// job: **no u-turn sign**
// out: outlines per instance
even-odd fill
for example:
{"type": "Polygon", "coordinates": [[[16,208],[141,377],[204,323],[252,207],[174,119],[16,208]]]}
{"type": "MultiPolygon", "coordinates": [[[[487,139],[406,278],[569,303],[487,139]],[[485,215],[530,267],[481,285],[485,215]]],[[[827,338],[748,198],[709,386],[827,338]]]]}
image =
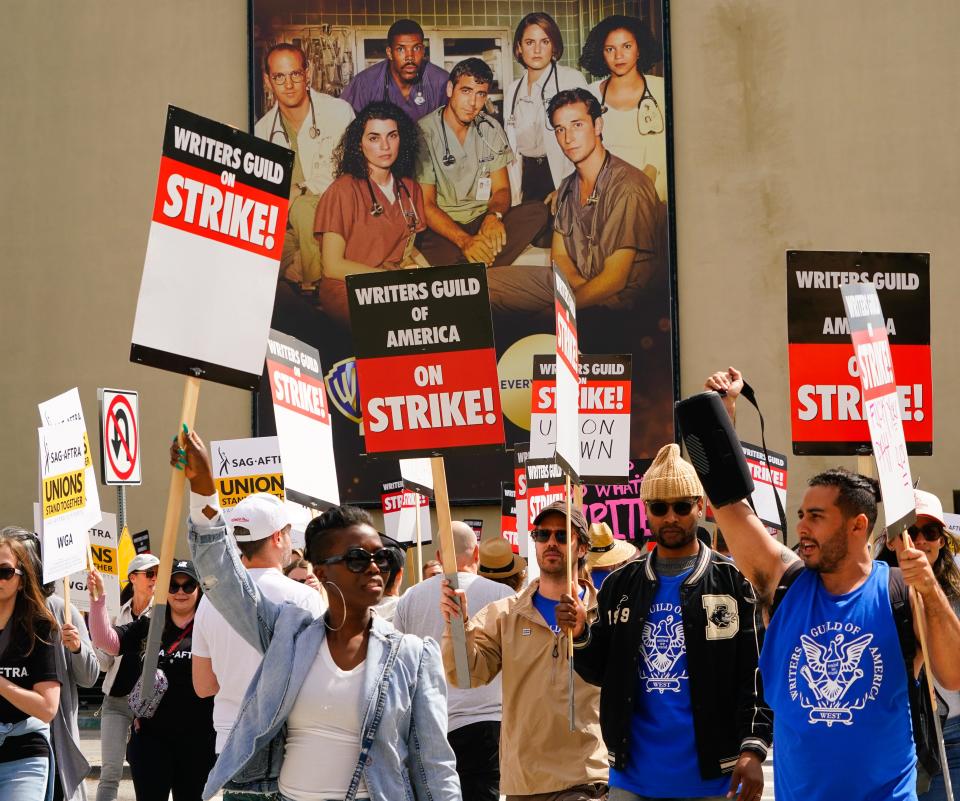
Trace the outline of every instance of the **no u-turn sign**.
{"type": "Polygon", "coordinates": [[[139,441],[139,401],[137,392],[124,390],[100,389],[98,393],[100,397],[100,453],[102,482],[106,485],[141,485],[141,465],[139,441]]]}

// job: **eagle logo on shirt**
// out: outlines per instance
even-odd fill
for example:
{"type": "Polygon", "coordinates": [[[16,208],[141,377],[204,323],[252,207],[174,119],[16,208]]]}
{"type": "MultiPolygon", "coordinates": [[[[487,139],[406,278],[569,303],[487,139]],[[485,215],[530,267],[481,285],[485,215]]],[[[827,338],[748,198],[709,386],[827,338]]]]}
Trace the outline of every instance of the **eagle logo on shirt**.
{"type": "Polygon", "coordinates": [[[682,617],[678,614],[670,614],[657,622],[648,621],[644,623],[641,640],[643,664],[640,670],[640,676],[648,693],[680,692],[680,681],[688,678],[686,671],[677,669],[677,664],[680,658],[685,652],[685,642],[682,617]]]}

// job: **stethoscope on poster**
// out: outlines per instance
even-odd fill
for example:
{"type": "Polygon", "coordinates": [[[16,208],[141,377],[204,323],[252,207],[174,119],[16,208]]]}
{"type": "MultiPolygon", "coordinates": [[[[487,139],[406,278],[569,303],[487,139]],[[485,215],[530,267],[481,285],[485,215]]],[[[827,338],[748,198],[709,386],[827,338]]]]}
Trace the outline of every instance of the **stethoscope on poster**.
{"type": "MultiPolygon", "coordinates": [[[[593,190],[586,201],[586,205],[597,205],[601,198],[600,181],[610,161],[610,154],[608,150],[605,154],[603,163],[597,175],[593,190]]],[[[575,182],[571,181],[561,196],[558,205],[556,214],[554,218],[555,222],[554,230],[564,237],[570,237],[573,231],[572,226],[567,232],[556,227],[556,222],[561,219],[564,206],[573,188],[575,182]]],[[[591,245],[595,242],[597,221],[600,215],[598,209],[593,213],[588,241],[591,245]]]]}
{"type": "MultiPolygon", "coordinates": [[[[415,86],[416,92],[416,96],[413,102],[419,106],[423,105],[426,101],[422,89],[422,71],[418,75],[415,86]]],[[[384,102],[391,102],[389,98],[390,72],[389,64],[385,70],[382,100],[384,102]]]]}
{"type": "MultiPolygon", "coordinates": [[[[649,89],[649,82],[644,74],[644,91],[637,105],[637,130],[640,135],[647,135],[663,133],[664,128],[664,119],[658,103],[649,89]]],[[[602,114],[609,110],[605,99],[609,86],[609,79],[604,85],[601,97],[602,114]]]]}
{"type": "MultiPolygon", "coordinates": [[[[285,129],[280,121],[280,110],[278,101],[277,107],[270,134],[269,141],[273,143],[274,136],[278,133],[282,134],[286,142],[288,149],[291,144],[290,139],[285,129]],[[278,129],[278,122],[280,124],[278,129]]],[[[310,103],[311,125],[308,132],[311,139],[315,139],[319,137],[320,131],[316,124],[315,112],[311,94],[309,88],[307,94],[310,103]]]]}
{"type": "MultiPolygon", "coordinates": [[[[554,95],[560,92],[557,64],[555,60],[552,60],[550,71],[540,90],[540,99],[545,111],[545,127],[552,132],[553,128],[546,116],[546,111],[549,101],[545,95],[546,90],[552,76],[555,86],[555,90],[554,95]]],[[[512,99],[511,104],[510,114],[506,122],[507,126],[515,127],[517,122],[515,111],[523,80],[522,78],[517,87],[512,99]]]]}
{"type": "MultiPolygon", "coordinates": [[[[419,219],[411,193],[401,178],[395,178],[397,203],[410,231],[414,232],[419,225],[419,219]],[[401,194],[405,194],[410,208],[409,211],[404,210],[401,194]]],[[[370,216],[379,217],[383,215],[385,210],[383,206],[376,198],[371,180],[368,175],[366,181],[371,201],[370,216]]]]}
{"type": "MultiPolygon", "coordinates": [[[[480,165],[490,162],[506,153],[509,148],[509,143],[504,142],[504,147],[498,150],[491,146],[484,137],[482,131],[482,125],[486,124],[496,131],[494,124],[481,112],[472,123],[476,128],[479,139],[489,153],[479,158],[480,165]]],[[[456,163],[456,158],[450,150],[446,127],[442,116],[446,106],[442,106],[437,110],[444,147],[444,153],[440,161],[444,167],[450,167],[456,163]]]]}

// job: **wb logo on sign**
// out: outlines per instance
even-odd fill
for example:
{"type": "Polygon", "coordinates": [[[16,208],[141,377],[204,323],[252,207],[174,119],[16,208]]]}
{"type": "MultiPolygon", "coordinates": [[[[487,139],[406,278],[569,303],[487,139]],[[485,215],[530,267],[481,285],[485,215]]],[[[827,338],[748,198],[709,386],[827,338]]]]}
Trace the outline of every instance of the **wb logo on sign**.
{"type": "Polygon", "coordinates": [[[351,357],[335,363],[325,377],[325,382],[328,394],[334,406],[347,418],[358,424],[362,422],[362,414],[360,403],[355,359],[351,357]]]}

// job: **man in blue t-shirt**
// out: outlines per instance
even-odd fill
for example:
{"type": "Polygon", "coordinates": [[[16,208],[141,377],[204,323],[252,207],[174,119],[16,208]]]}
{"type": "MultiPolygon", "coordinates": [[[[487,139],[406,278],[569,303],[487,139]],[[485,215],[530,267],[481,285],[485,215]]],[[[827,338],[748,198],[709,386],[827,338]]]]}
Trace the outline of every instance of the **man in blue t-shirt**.
{"type": "MultiPolygon", "coordinates": [[[[912,587],[920,597],[928,633],[927,666],[945,689],[960,690],[960,621],[953,612],[922,551],[894,538],[900,569],[873,560],[867,546],[877,518],[878,486],[874,480],[837,467],[810,478],[798,511],[799,556],[769,536],[763,524],[744,501],[714,508],[714,513],[740,569],[751,580],[770,617],[760,663],[766,697],[773,711],[778,749],[773,768],[777,801],[914,801],[917,757],[911,721],[912,642],[908,653],[894,615],[894,591],[912,587]]],[[[740,372],[733,368],[710,375],[705,388],[723,393],[728,413],[734,418],[736,400],[744,386],[740,372]]]]}
{"type": "Polygon", "coordinates": [[[662,448],[640,484],[649,525],[657,543],[655,551],[610,573],[599,592],[597,621],[587,626],[584,605],[567,594],[557,609],[558,624],[574,629],[575,669],[584,680],[601,686],[601,724],[610,759],[610,801],[644,801],[648,799],[716,799],[728,797],[744,801],[759,799],[763,789],[762,763],[770,743],[770,714],[764,705],[758,679],[759,617],[754,591],[730,560],[714,552],[697,537],[703,510],[703,489],[693,467],[681,459],[677,444],[662,448]]]}

